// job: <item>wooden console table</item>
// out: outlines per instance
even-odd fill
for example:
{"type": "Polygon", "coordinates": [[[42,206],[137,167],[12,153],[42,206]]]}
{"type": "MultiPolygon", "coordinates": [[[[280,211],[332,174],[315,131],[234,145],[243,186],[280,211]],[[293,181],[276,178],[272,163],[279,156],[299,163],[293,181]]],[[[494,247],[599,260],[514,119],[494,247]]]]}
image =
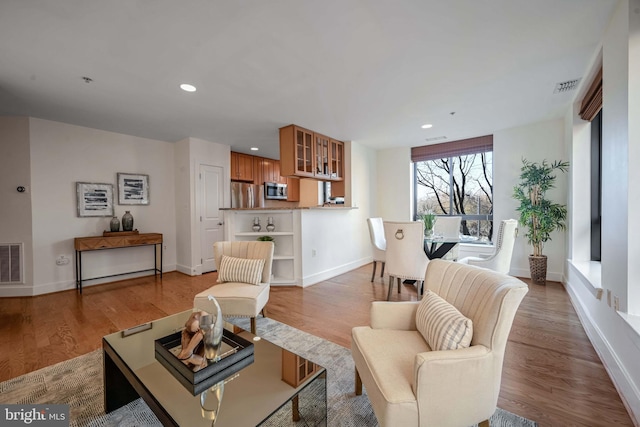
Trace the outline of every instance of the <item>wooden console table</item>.
{"type": "Polygon", "coordinates": [[[82,294],[82,284],[83,280],[94,280],[103,278],[148,271],[154,271],[154,276],[159,272],[162,278],[163,236],[161,233],[145,233],[135,234],[126,232],[120,233],[109,233],[109,236],[101,236],[79,237],[74,239],[76,266],[76,288],[82,294]],[[114,249],[139,246],[150,246],[151,244],[154,248],[154,268],[130,272],[83,279],[82,274],[82,252],[88,251],[114,249]],[[158,259],[157,252],[158,244],[160,247],[160,266],[158,269],[158,259]]]}

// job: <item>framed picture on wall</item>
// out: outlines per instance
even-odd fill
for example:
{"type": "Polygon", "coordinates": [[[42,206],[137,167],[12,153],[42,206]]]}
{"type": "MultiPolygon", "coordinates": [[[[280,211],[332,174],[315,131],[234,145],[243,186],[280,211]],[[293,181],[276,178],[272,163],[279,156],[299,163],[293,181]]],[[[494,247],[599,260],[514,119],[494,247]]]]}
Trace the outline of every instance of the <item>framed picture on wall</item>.
{"type": "Polygon", "coordinates": [[[118,191],[118,203],[121,205],[149,205],[149,175],[140,174],[117,173],[118,191]]]}
{"type": "Polygon", "coordinates": [[[76,182],[77,200],[77,212],[79,217],[109,217],[114,215],[113,200],[113,184],[94,183],[76,182]]]}

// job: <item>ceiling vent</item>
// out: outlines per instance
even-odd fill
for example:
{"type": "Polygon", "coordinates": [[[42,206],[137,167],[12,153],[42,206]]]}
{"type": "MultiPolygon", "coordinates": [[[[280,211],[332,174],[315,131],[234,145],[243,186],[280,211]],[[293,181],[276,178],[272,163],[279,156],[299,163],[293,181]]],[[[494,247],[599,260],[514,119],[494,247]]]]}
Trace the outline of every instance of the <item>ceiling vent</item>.
{"type": "Polygon", "coordinates": [[[559,93],[563,93],[571,91],[577,88],[578,85],[581,79],[579,77],[578,79],[568,80],[570,81],[561,82],[557,83],[554,90],[553,94],[559,93]]]}
{"type": "Polygon", "coordinates": [[[425,141],[427,142],[431,142],[435,141],[444,140],[448,138],[445,136],[437,136],[439,137],[426,138],[425,141]]]}

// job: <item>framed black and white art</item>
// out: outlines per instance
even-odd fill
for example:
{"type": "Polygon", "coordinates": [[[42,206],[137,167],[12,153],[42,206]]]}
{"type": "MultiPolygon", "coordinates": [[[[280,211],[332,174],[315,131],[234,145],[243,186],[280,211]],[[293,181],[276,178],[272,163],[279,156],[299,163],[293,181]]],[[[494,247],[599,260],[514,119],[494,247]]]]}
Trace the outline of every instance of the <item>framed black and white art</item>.
{"type": "Polygon", "coordinates": [[[117,173],[118,189],[118,203],[121,205],[149,205],[149,176],[142,174],[117,173]]]}
{"type": "Polygon", "coordinates": [[[113,202],[113,184],[94,183],[76,182],[77,200],[77,213],[79,217],[109,217],[114,215],[113,202]]]}

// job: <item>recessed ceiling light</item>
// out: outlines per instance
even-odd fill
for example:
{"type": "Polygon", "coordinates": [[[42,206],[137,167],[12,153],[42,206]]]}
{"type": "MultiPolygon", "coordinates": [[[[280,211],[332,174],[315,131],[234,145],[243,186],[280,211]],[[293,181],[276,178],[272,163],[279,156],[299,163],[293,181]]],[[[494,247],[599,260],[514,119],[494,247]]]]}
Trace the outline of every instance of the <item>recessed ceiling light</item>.
{"type": "Polygon", "coordinates": [[[180,85],[180,88],[185,91],[190,92],[194,92],[196,91],[196,87],[190,84],[187,84],[185,83],[180,85]]]}
{"type": "Polygon", "coordinates": [[[425,124],[421,126],[421,128],[426,129],[430,128],[434,125],[430,124],[425,124]]]}
{"type": "Polygon", "coordinates": [[[251,147],[250,150],[253,151],[257,151],[260,149],[257,147],[251,147]]]}

